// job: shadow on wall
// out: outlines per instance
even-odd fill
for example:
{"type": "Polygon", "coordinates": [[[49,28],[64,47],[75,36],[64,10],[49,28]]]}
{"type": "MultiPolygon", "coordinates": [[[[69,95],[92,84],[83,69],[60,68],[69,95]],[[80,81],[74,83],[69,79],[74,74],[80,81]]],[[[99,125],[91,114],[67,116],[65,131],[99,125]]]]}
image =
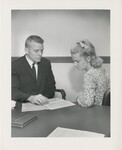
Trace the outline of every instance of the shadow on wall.
{"type": "Polygon", "coordinates": [[[71,84],[71,88],[74,92],[79,93],[83,90],[83,78],[85,71],[78,71],[76,68],[72,67],[69,72],[69,79],[71,84]]]}

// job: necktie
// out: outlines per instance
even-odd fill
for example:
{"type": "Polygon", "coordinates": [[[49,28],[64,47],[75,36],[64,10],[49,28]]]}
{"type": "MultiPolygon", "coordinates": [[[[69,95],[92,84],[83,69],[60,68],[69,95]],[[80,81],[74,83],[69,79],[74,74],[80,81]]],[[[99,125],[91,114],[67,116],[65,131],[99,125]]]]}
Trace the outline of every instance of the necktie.
{"type": "Polygon", "coordinates": [[[33,63],[32,66],[32,71],[35,78],[36,80],[36,74],[35,63],[33,63]]]}

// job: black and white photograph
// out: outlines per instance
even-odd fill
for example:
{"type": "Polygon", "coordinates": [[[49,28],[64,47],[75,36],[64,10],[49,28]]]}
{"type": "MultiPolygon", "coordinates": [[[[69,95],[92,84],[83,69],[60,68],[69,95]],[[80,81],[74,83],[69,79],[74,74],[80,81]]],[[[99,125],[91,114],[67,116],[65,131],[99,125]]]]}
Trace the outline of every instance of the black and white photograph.
{"type": "Polygon", "coordinates": [[[77,137],[97,136],[110,137],[110,61],[110,10],[12,10],[11,14],[12,20],[12,60],[12,85],[12,97],[13,103],[15,102],[15,108],[12,112],[12,137],[48,137],[50,133],[56,130],[57,131],[55,136],[72,137],[76,136],[77,137]],[[33,123],[26,117],[29,113],[29,118],[30,120],[30,114],[36,116],[36,119],[33,123]],[[22,129],[16,128],[24,126],[24,124],[32,123],[22,129]],[[57,92],[61,92],[61,96],[56,94],[57,92]],[[88,135],[88,131],[93,132],[88,135]]]}
{"type": "MultiPolygon", "coordinates": [[[[7,3],[6,8],[4,2],[3,5],[2,12],[4,13],[3,22],[1,25],[1,33],[5,33],[2,41],[2,49],[10,48],[2,54],[1,63],[4,67],[2,67],[1,81],[4,91],[2,92],[5,96],[3,105],[8,109],[1,108],[5,116],[2,120],[1,129],[2,133],[2,149],[35,149],[112,149],[121,148],[120,144],[120,127],[121,121],[118,122],[120,115],[120,97],[121,81],[117,81],[121,78],[119,63],[121,59],[120,48],[120,38],[117,42],[117,37],[120,30],[121,22],[116,29],[114,22],[119,22],[119,19],[115,17],[117,12],[119,15],[119,9],[115,11],[119,6],[119,0],[114,7],[111,3],[111,7],[81,7],[78,5],[72,7],[73,4],[68,6],[62,2],[64,7],[59,8],[59,3],[43,3],[37,7],[37,4],[31,7],[33,3],[28,4],[16,5],[7,3]],[[4,17],[9,19],[5,29],[5,21],[4,17]],[[5,62],[4,57],[9,59],[5,62]],[[7,64],[8,66],[6,71],[5,69],[7,64]],[[5,7],[8,11],[6,14],[5,7]],[[2,129],[6,127],[7,130],[2,129]],[[9,83],[7,87],[5,85],[9,83]]],[[[82,3],[86,6],[87,3],[82,3]]]]}

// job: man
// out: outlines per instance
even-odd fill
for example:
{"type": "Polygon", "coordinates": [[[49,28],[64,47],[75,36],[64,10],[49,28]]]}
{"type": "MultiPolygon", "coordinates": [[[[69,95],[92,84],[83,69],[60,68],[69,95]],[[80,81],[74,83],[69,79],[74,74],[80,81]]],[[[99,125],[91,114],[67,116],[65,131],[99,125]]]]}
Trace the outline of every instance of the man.
{"type": "Polygon", "coordinates": [[[21,57],[18,59],[12,62],[12,100],[18,101],[21,102],[28,102],[28,101],[34,104],[39,104],[37,105],[48,103],[48,98],[52,98],[54,97],[55,89],[55,81],[53,73],[51,67],[50,61],[45,58],[42,57],[43,52],[44,48],[44,44],[43,46],[44,41],[42,38],[36,35],[30,35],[25,42],[25,56],[21,57]]]}

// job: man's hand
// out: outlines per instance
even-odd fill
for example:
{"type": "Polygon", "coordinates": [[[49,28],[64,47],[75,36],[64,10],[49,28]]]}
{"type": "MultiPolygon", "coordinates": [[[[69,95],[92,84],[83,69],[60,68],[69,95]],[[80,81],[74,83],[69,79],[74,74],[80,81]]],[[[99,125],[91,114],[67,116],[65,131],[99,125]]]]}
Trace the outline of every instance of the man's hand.
{"type": "Polygon", "coordinates": [[[49,103],[48,98],[40,94],[36,95],[33,95],[28,98],[28,102],[29,100],[32,104],[43,105],[49,103]]]}

